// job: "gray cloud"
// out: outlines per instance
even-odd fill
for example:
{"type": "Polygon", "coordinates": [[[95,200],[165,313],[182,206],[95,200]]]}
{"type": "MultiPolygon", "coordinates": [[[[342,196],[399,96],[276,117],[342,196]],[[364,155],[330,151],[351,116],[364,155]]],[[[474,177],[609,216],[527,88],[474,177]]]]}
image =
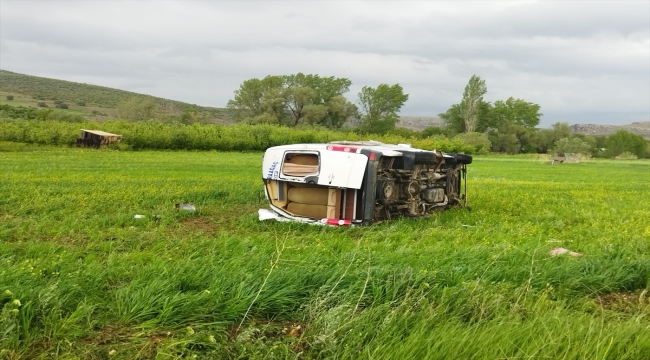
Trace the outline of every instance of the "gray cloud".
{"type": "Polygon", "coordinates": [[[301,72],[349,78],[354,83],[348,96],[352,101],[362,86],[399,82],[411,96],[402,112],[406,115],[436,115],[460,100],[464,86],[473,73],[487,80],[488,89],[487,100],[494,101],[512,96],[541,104],[544,115],[543,126],[558,121],[579,122],[624,123],[650,119],[650,3],[643,1],[537,2],[362,2],[233,2],[116,1],[112,2],[16,1],[0,0],[0,69],[121,88],[204,105],[223,106],[241,82],[252,77],[301,72]]]}

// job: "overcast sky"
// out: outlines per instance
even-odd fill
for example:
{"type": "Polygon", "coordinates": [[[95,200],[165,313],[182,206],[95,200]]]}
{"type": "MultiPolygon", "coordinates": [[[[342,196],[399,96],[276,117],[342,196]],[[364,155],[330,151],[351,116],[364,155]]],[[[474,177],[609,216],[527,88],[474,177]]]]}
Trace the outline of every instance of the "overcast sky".
{"type": "Polygon", "coordinates": [[[410,97],[401,115],[434,116],[460,101],[464,87],[473,73],[487,81],[487,101],[504,100],[511,96],[540,104],[543,114],[542,127],[554,122],[619,124],[650,120],[650,1],[511,1],[499,2],[313,1],[291,2],[269,1],[149,1],[36,1],[0,0],[0,69],[22,73],[113,87],[201,105],[224,107],[242,81],[250,78],[301,72],[348,78],[354,83],[346,96],[353,102],[362,86],[400,83],[410,97]]]}

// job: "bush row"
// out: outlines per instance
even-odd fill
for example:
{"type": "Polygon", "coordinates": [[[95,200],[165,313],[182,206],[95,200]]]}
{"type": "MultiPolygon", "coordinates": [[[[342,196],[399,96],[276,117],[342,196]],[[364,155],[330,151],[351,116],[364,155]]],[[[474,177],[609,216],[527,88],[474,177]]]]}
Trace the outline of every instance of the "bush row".
{"type": "Polygon", "coordinates": [[[6,121],[0,120],[0,141],[9,141],[49,145],[74,145],[81,129],[95,129],[123,135],[123,142],[135,150],[146,149],[166,149],[240,151],[262,151],[271,146],[299,143],[320,143],[341,140],[357,141],[370,139],[393,144],[408,143],[415,147],[429,150],[436,149],[446,152],[460,152],[470,154],[474,153],[476,149],[474,145],[469,145],[458,139],[448,139],[440,137],[419,138],[402,136],[393,134],[383,135],[361,135],[351,131],[337,131],[321,128],[290,128],[274,125],[256,125],[240,124],[228,126],[213,124],[167,124],[154,122],[130,123],[120,121],[71,123],[64,121],[30,121],[24,120],[6,121]]]}

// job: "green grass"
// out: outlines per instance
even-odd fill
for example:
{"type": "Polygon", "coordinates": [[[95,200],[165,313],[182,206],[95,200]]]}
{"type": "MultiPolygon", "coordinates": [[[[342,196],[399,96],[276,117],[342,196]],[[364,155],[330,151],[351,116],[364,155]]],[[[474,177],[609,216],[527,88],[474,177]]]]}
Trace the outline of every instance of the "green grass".
{"type": "Polygon", "coordinates": [[[0,358],[177,358],[196,355],[201,358],[280,358],[403,359],[412,358],[643,359],[650,353],[649,316],[650,240],[649,161],[593,161],[572,165],[550,165],[527,157],[478,157],[470,167],[468,190],[473,211],[455,209],[424,220],[400,220],[362,228],[335,228],[257,221],[258,195],[261,188],[261,153],[120,151],[6,146],[0,154],[0,328],[0,358]],[[549,257],[548,250],[560,246],[582,253],[584,257],[549,257]],[[195,202],[199,211],[192,213],[176,212],[174,202],[195,202]]]}

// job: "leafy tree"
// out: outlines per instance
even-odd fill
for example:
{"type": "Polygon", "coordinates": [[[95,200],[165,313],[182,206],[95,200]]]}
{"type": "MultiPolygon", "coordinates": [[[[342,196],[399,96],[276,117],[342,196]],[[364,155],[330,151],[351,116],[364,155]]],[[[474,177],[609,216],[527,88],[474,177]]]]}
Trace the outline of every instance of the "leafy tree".
{"type": "Polygon", "coordinates": [[[399,119],[398,113],[402,106],[408,99],[408,94],[403,94],[403,88],[398,84],[390,86],[386,84],[379,84],[376,89],[365,85],[358,95],[358,102],[361,112],[361,118],[360,131],[362,132],[383,134],[388,132],[395,128],[395,125],[399,119]]]}
{"type": "Polygon", "coordinates": [[[356,107],[341,95],[348,91],[352,81],[344,78],[322,77],[315,75],[298,73],[293,75],[277,76],[268,76],[263,79],[250,79],[241,84],[239,89],[235,91],[235,97],[227,103],[228,108],[235,110],[237,119],[245,119],[254,124],[267,123],[273,123],[294,126],[301,124],[319,125],[337,129],[342,126],[346,119],[356,113],[356,107]]]}
{"type": "Polygon", "coordinates": [[[492,144],[492,151],[505,153],[512,154],[516,154],[520,152],[521,146],[520,142],[515,133],[497,133],[490,136],[489,138],[492,144]]]}
{"type": "Polygon", "coordinates": [[[282,87],[282,77],[270,75],[262,79],[253,78],[245,81],[241,84],[239,89],[235,90],[233,99],[229,100],[227,104],[228,108],[235,110],[235,118],[239,119],[246,118],[253,118],[269,112],[273,107],[272,105],[275,99],[280,95],[276,90],[282,87]]]}
{"type": "Polygon", "coordinates": [[[463,118],[461,114],[460,105],[458,104],[453,104],[445,113],[441,113],[437,115],[446,123],[447,130],[448,129],[454,133],[460,133],[465,132],[465,124],[463,118]]]}
{"type": "Polygon", "coordinates": [[[483,100],[483,96],[487,91],[485,83],[480,77],[473,75],[466,86],[464,91],[463,98],[459,104],[452,105],[446,112],[438,115],[446,122],[448,130],[456,133],[471,132],[488,132],[493,151],[512,153],[541,151],[546,152],[556,139],[550,131],[541,132],[536,127],[539,123],[541,115],[539,105],[511,97],[504,101],[500,100],[492,104],[483,100]]]}
{"type": "Polygon", "coordinates": [[[548,153],[557,141],[563,138],[575,137],[577,135],[572,135],[572,131],[568,123],[564,122],[557,122],[552,125],[550,129],[540,129],[533,133],[530,140],[532,149],[533,148],[539,153],[548,153]]]}
{"type": "MultiPolygon", "coordinates": [[[[447,127],[451,132],[456,134],[466,132],[466,124],[461,112],[461,104],[453,104],[445,113],[437,114],[447,125],[447,127]]],[[[488,102],[481,100],[478,107],[478,118],[475,131],[483,132],[491,127],[495,127],[492,117],[492,105],[488,102]]]]}
{"type": "Polygon", "coordinates": [[[293,117],[293,126],[297,125],[302,122],[304,122],[314,125],[321,125],[334,128],[340,127],[348,117],[354,115],[356,108],[341,95],[348,92],[351,81],[345,78],[325,77],[321,77],[317,75],[299,73],[293,75],[283,76],[284,84],[286,90],[288,107],[293,117]]]}
{"type": "Polygon", "coordinates": [[[606,152],[608,156],[615,157],[627,151],[635,155],[640,158],[642,158],[646,156],[648,145],[647,141],[641,136],[624,130],[620,130],[609,136],[606,143],[606,152]]]}
{"type": "Polygon", "coordinates": [[[325,104],[321,105],[312,105],[305,108],[303,122],[312,125],[319,125],[331,128],[340,128],[350,116],[354,116],[357,112],[357,107],[351,103],[343,96],[339,95],[332,98],[325,104]]]}
{"type": "Polygon", "coordinates": [[[6,98],[8,101],[12,101],[14,98],[14,96],[12,95],[7,95],[6,98]]]}
{"type": "Polygon", "coordinates": [[[534,128],[539,124],[541,115],[539,105],[519,99],[515,99],[511,97],[504,101],[499,100],[495,102],[492,112],[492,118],[494,122],[494,127],[498,127],[507,122],[511,122],[530,129],[534,128]]]}
{"type": "Polygon", "coordinates": [[[594,143],[592,147],[593,149],[591,154],[595,157],[606,157],[607,155],[606,148],[607,140],[608,140],[607,136],[603,136],[602,135],[598,136],[587,136],[587,138],[593,139],[594,143]]]}
{"type": "Polygon", "coordinates": [[[483,97],[487,91],[485,81],[473,74],[465,88],[462,101],[459,105],[460,114],[464,121],[465,125],[465,132],[474,132],[476,128],[479,119],[480,107],[483,97]]]}
{"type": "Polygon", "coordinates": [[[570,138],[565,137],[556,141],[552,150],[553,153],[571,153],[590,154],[592,149],[591,145],[581,139],[576,137],[570,138]]]}
{"type": "Polygon", "coordinates": [[[590,147],[589,153],[593,155],[599,150],[596,145],[597,145],[597,141],[596,137],[592,136],[588,136],[583,134],[575,134],[571,135],[571,138],[577,138],[588,144],[590,147]]]}
{"type": "Polygon", "coordinates": [[[490,141],[499,148],[492,150],[513,153],[517,153],[522,152],[526,153],[538,151],[541,147],[545,149],[550,146],[549,139],[545,137],[551,133],[539,134],[540,130],[535,127],[539,124],[541,114],[539,105],[511,97],[504,101],[499,100],[495,102],[490,114],[488,131],[492,134],[490,141]],[[518,148],[515,152],[515,141],[512,135],[517,138],[518,148]],[[504,136],[496,136],[497,133],[504,134],[504,136]]]}
{"type": "Polygon", "coordinates": [[[572,131],[569,124],[565,122],[558,122],[553,124],[552,125],[553,135],[555,136],[555,140],[558,140],[562,138],[567,138],[571,136],[572,135],[572,131]]]}

